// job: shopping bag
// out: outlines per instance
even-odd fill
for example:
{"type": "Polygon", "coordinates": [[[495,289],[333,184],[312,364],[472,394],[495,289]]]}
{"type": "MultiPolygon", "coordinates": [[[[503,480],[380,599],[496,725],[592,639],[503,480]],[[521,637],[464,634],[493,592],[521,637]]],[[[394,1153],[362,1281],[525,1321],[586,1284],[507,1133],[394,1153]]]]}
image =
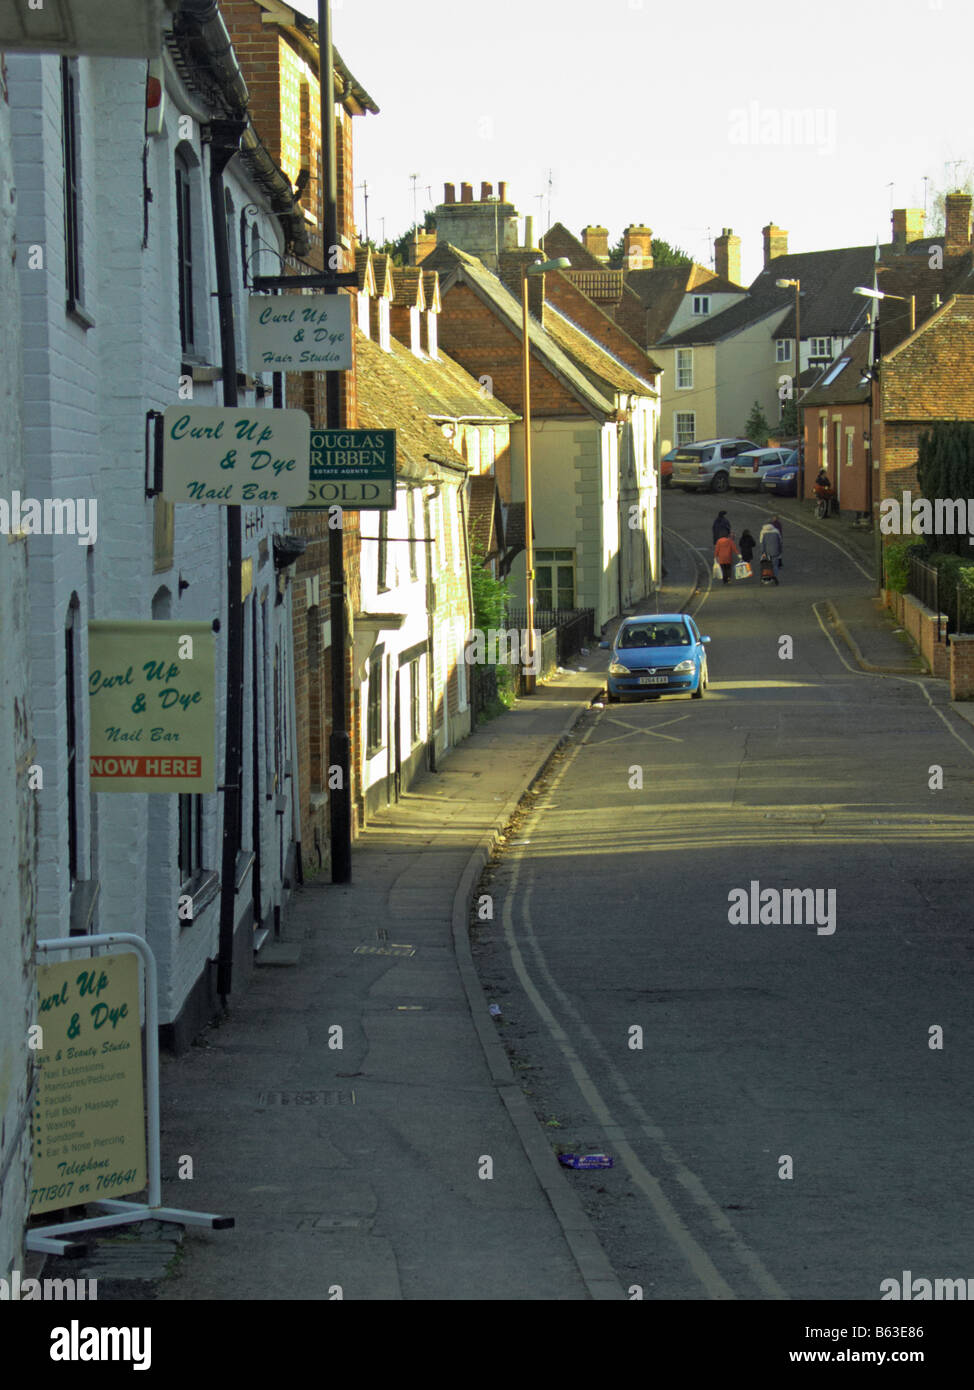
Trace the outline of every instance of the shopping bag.
{"type": "Polygon", "coordinates": [[[747,562],[742,560],[735,564],[734,573],[735,579],[740,580],[751,577],[752,573],[752,566],[747,562]]]}
{"type": "Polygon", "coordinates": [[[723,572],[719,563],[714,559],[712,570],[713,579],[723,579],[723,572]]]}

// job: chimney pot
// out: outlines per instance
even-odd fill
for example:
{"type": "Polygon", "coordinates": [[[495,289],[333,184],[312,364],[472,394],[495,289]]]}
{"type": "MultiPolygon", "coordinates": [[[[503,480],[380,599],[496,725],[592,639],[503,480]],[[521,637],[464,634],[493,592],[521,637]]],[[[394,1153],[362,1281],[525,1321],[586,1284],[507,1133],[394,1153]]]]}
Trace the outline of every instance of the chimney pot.
{"type": "Polygon", "coordinates": [[[456,191],[454,183],[445,183],[444,188],[444,203],[451,204],[456,202],[456,191]]]}
{"type": "Polygon", "coordinates": [[[481,201],[486,201],[493,196],[493,187],[490,182],[482,181],[481,188],[481,201]]]}
{"type": "Polygon", "coordinates": [[[473,188],[471,183],[467,182],[462,182],[460,186],[461,198],[461,203],[473,203],[473,188]]]}
{"type": "Polygon", "coordinates": [[[498,183],[498,195],[500,202],[505,203],[507,200],[507,184],[505,180],[498,183]]]}
{"type": "Polygon", "coordinates": [[[533,215],[526,215],[524,219],[524,245],[526,249],[534,249],[534,240],[533,215]]]}

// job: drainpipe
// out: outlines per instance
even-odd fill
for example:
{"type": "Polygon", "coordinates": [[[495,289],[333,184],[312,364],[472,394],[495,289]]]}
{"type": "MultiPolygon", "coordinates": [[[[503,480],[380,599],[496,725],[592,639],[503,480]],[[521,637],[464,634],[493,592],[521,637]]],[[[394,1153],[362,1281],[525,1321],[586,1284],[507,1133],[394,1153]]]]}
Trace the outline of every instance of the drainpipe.
{"type": "MultiPolygon", "coordinates": [[[[241,593],[242,547],[241,507],[224,507],[226,518],[227,556],[227,671],[222,856],[217,991],[224,1003],[231,992],[236,890],[236,864],[241,835],[243,756],[243,711],[244,643],[243,604],[241,593]]],[[[223,178],[224,169],[239,149],[244,121],[212,121],[208,129],[210,148],[210,188],[220,333],[223,406],[232,408],[238,405],[236,348],[233,327],[233,294],[223,178]]]]}

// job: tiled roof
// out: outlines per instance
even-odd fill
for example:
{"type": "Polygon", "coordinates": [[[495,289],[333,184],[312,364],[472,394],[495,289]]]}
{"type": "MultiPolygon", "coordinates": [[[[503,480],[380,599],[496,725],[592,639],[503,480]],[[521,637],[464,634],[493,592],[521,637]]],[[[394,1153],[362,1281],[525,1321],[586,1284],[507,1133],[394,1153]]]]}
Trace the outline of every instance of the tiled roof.
{"type": "Polygon", "coordinates": [[[635,270],[627,273],[625,279],[626,286],[637,294],[645,306],[647,315],[647,344],[654,344],[662,338],[681,305],[687,286],[690,268],[684,265],[635,270]]]}
{"type": "Polygon", "coordinates": [[[417,399],[410,379],[402,370],[398,355],[385,352],[356,327],[356,377],[358,426],[367,429],[395,429],[397,433],[397,475],[414,480],[428,476],[433,469],[429,458],[466,469],[466,463],[425,411],[423,398],[417,399]]]}
{"type": "Polygon", "coordinates": [[[427,309],[437,313],[441,311],[441,299],[439,285],[439,277],[437,271],[428,271],[423,269],[423,279],[426,307],[427,309]]]}
{"type": "Polygon", "coordinates": [[[880,371],[883,419],[928,422],[939,420],[974,420],[974,294],[955,295],[884,359],[880,371]]]}
{"type": "Polygon", "coordinates": [[[377,294],[380,297],[387,297],[392,298],[395,292],[395,280],[392,261],[390,255],[373,253],[372,262],[377,294]]]}
{"type": "MultiPolygon", "coordinates": [[[[962,255],[944,258],[942,268],[932,268],[930,264],[930,249],[942,246],[942,238],[933,238],[910,244],[906,254],[885,256],[876,269],[878,288],[885,293],[906,298],[912,295],[915,301],[915,321],[918,327],[939,307],[934,301],[938,295],[942,305],[953,294],[968,294],[974,292],[974,256],[969,250],[962,255]]],[[[884,357],[909,335],[909,306],[896,298],[881,301],[879,305],[879,354],[884,357]]]]}
{"type": "Polygon", "coordinates": [[[502,511],[495,476],[486,474],[473,476],[468,480],[469,496],[469,531],[472,543],[487,559],[505,549],[502,511]]]}
{"type": "Polygon", "coordinates": [[[780,309],[788,310],[785,317],[773,330],[775,337],[794,337],[794,288],[776,288],[778,278],[801,280],[801,330],[803,340],[813,336],[847,336],[861,329],[868,316],[866,301],[852,293],[854,286],[871,285],[875,260],[875,247],[856,247],[785,255],[774,258],[752,283],[744,299],[699,324],[694,325],[667,339],[666,346],[687,346],[721,341],[780,309]]]}
{"type": "Polygon", "coordinates": [[[367,245],[357,247],[355,255],[355,270],[358,276],[358,285],[359,291],[372,296],[375,292],[375,282],[371,248],[367,245]]]}
{"type": "Polygon", "coordinates": [[[562,223],[556,222],[541,238],[542,247],[549,258],[568,257],[574,269],[606,270],[605,263],[601,261],[585,247],[584,243],[567,229],[562,223]]]}
{"type": "Polygon", "coordinates": [[[436,359],[418,357],[396,339],[392,338],[392,358],[404,384],[408,383],[411,399],[433,420],[478,422],[484,424],[510,422],[519,419],[516,413],[494,397],[483,393],[478,382],[452,358],[440,350],[436,359]]]}
{"type": "Polygon", "coordinates": [[[582,329],[549,303],[545,305],[545,328],[554,339],[582,368],[594,380],[596,385],[607,386],[613,390],[633,394],[656,394],[655,387],[647,380],[636,375],[632,370],[604,348],[582,329]]]}
{"type": "Polygon", "coordinates": [[[869,401],[871,393],[871,383],[868,379],[862,385],[863,375],[869,364],[870,348],[870,333],[867,328],[859,333],[827,368],[819,374],[815,383],[802,395],[799,403],[801,407],[834,404],[851,404],[869,401]],[[845,366],[838,370],[839,362],[845,362],[845,366]]]}
{"type": "Polygon", "coordinates": [[[512,501],[503,508],[506,546],[506,554],[512,557],[526,548],[525,502],[516,502],[512,501]]]}
{"type": "MultiPolygon", "coordinates": [[[[440,243],[423,265],[434,263],[448,289],[455,282],[466,283],[473,291],[520,340],[522,333],[522,308],[518,301],[492,273],[476,258],[447,243],[440,243]]],[[[615,417],[616,404],[594,386],[578,364],[534,318],[529,318],[529,338],[533,353],[592,413],[606,417],[615,417]]]]}
{"type": "Polygon", "coordinates": [[[424,281],[423,271],[416,267],[396,267],[394,278],[395,291],[393,303],[398,306],[418,307],[425,310],[424,281]]]}

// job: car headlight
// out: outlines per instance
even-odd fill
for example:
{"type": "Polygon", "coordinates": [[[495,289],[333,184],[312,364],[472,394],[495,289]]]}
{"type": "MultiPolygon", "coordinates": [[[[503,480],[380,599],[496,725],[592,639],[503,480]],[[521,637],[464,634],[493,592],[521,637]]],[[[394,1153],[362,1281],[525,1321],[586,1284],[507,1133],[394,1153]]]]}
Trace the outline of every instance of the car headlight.
{"type": "Polygon", "coordinates": [[[695,670],[695,664],[693,660],[687,659],[678,664],[674,669],[674,673],[686,673],[695,670]]]}
{"type": "Polygon", "coordinates": [[[796,472],[789,472],[781,475],[781,481],[790,481],[794,480],[796,476],[796,472]]]}
{"type": "Polygon", "coordinates": [[[622,676],[632,674],[629,668],[617,661],[613,660],[610,664],[608,669],[610,674],[614,676],[622,676]]]}

